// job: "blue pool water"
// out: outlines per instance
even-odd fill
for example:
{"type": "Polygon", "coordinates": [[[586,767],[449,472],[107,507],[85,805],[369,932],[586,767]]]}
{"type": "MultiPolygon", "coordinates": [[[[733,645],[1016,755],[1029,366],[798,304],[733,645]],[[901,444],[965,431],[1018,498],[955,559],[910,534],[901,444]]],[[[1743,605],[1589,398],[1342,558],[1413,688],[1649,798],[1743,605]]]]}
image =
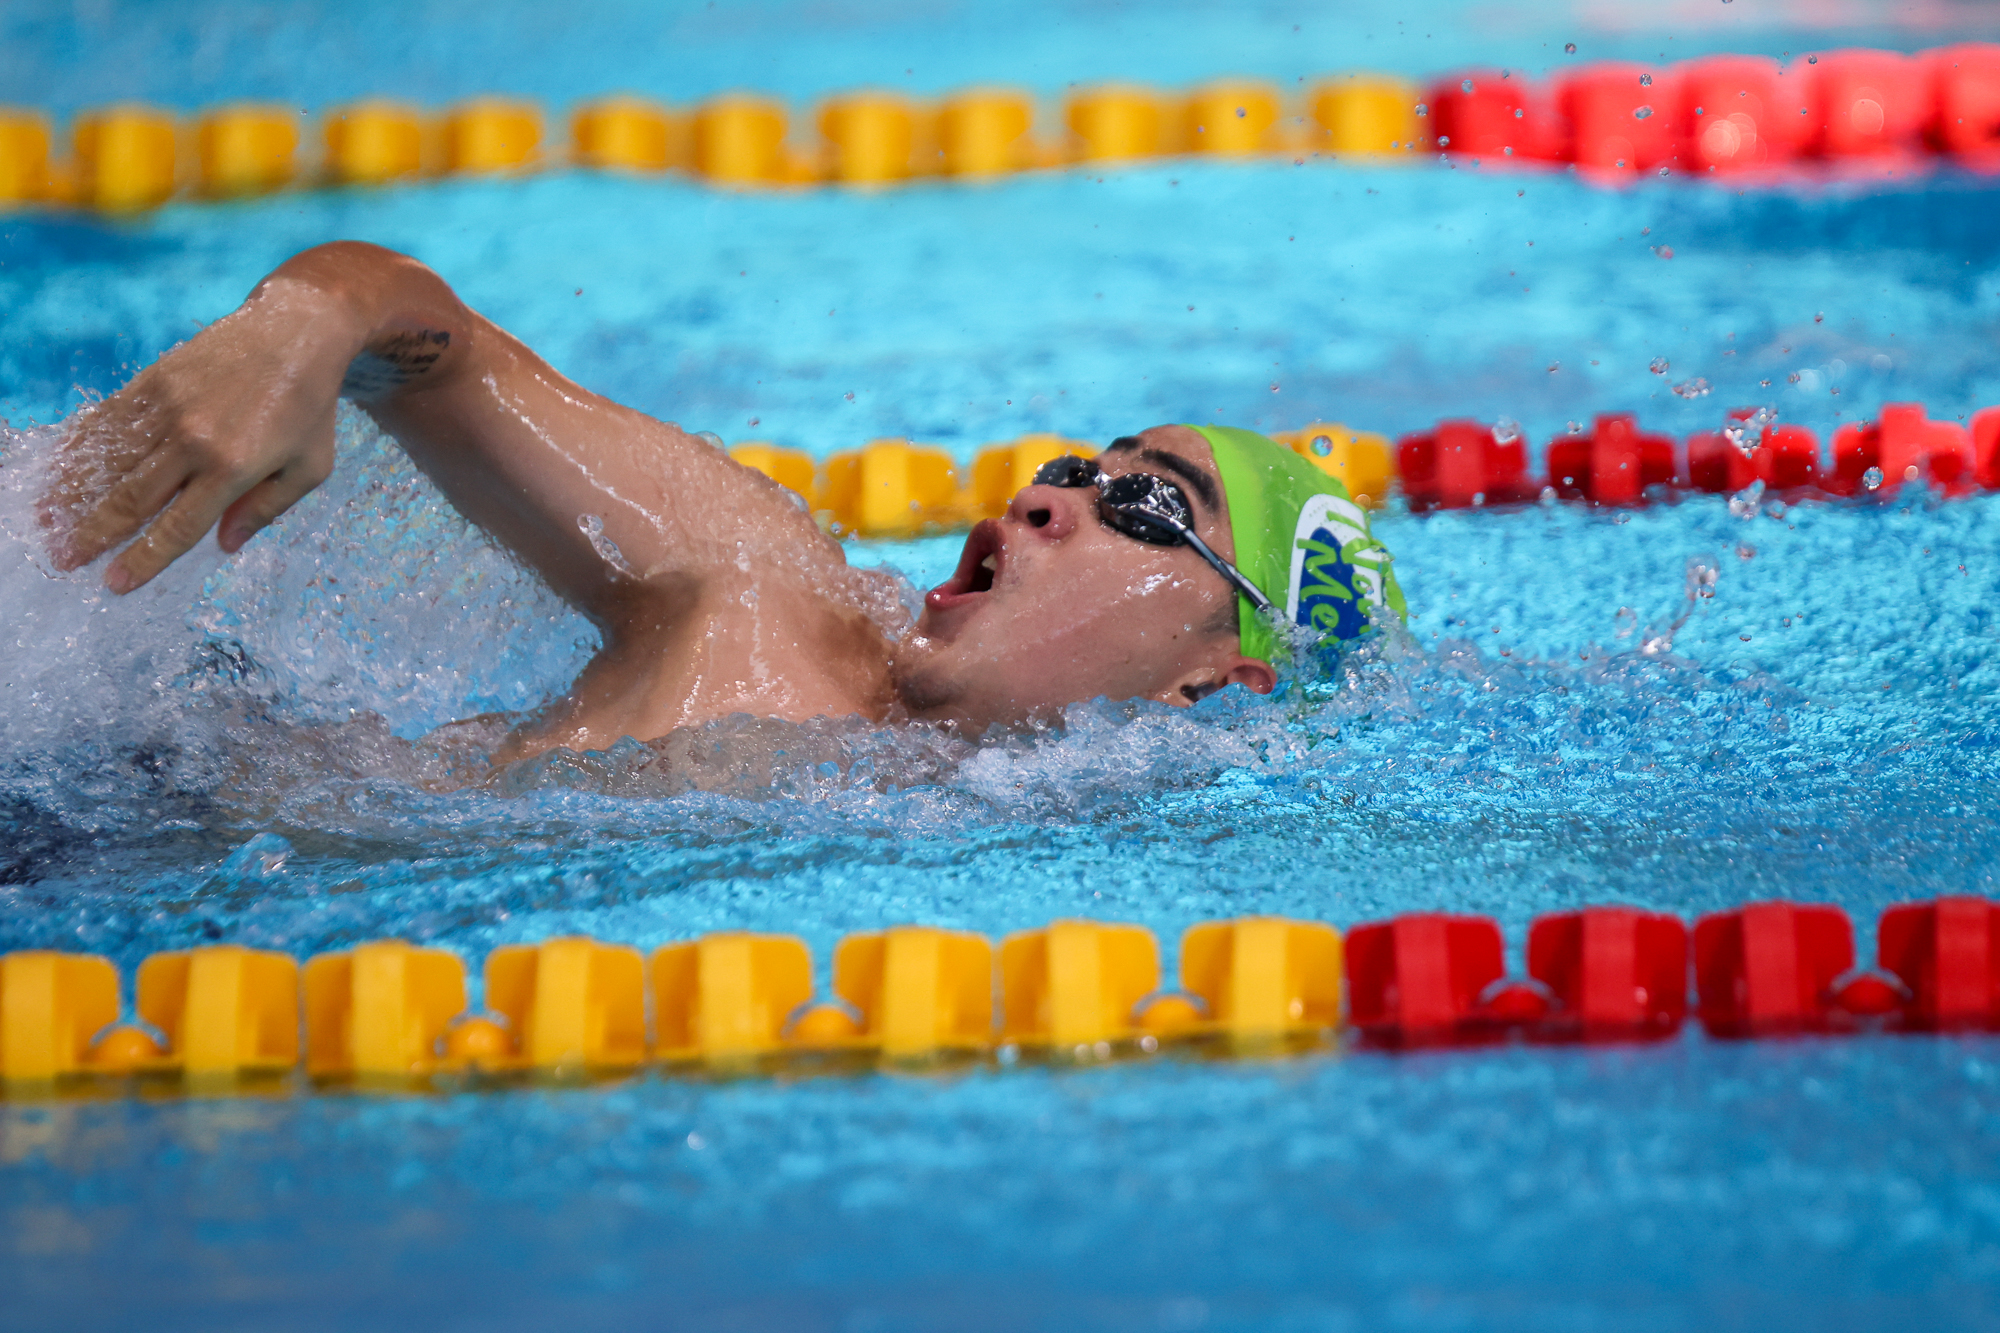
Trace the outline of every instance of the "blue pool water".
{"type": "MultiPolygon", "coordinates": [[[[722,196],[686,184],[570,175],[169,209],[133,224],[18,215],[0,221],[0,628],[0,947],[81,947],[120,961],[220,937],[304,954],[395,934],[463,952],[575,930],[645,946],[729,926],[802,933],[823,961],[841,934],[911,920],[1003,933],[1071,914],[1146,923],[1169,948],[1191,922],[1267,910],[1349,924],[1422,907],[1494,913],[1516,945],[1537,913],[1610,900],[1693,914],[1772,895],[1841,902],[1867,933],[1883,904],[1947,892],[2000,893],[2000,497],[1832,503],[1701,497],[1629,513],[1557,508],[1380,519],[1415,614],[1409,645],[1271,701],[1220,696],[1192,711],[1082,704],[1058,731],[975,747],[931,735],[745,724],[516,769],[493,790],[438,793],[429,728],[482,710],[531,708],[581,663],[589,628],[452,515],[391,447],[351,419],[335,481],[231,562],[208,550],[130,600],[46,569],[31,513],[49,423],[221,313],[296,248],[343,235],[408,249],[584,384],[695,428],[829,452],[887,433],[973,450],[1034,428],[1102,439],[1154,421],[1225,419],[1282,428],[1325,417],[1395,433],[1450,415],[1516,418],[1537,445],[1602,409],[1681,433],[1755,403],[1823,432],[1904,399],[1951,416],[2000,402],[2000,184],[1953,174],[1740,193],[1668,179],[1609,193],[1558,174],[1183,164],[876,195],[722,196]]],[[[788,1080],[630,1082],[479,1095],[0,1103],[0,1288],[12,1321],[35,1328],[666,1327],[701,1329],[1866,1329],[2000,1325],[2000,1040],[1984,1037],[1721,1043],[1693,1033],[1643,1049],[1495,1050],[788,1080]]],[[[1233,64],[1275,74],[1292,14],[1076,9],[1061,43],[970,10],[883,7],[867,21],[760,8],[718,37],[694,6],[666,25],[690,74],[812,93],[806,38],[821,34],[842,82],[887,51],[926,50],[945,84],[1019,57],[1042,90],[1148,53],[1178,79],[1233,64]]],[[[87,22],[127,15],[208,99],[268,91],[269,63],[207,66],[182,11],[77,8],[38,27],[10,16],[6,96],[59,106],[109,95],[87,22]]],[[[1516,23],[1453,9],[1444,57],[1401,36],[1386,63],[1417,73],[1492,46],[1504,60],[1567,34],[1630,52],[1666,32],[1615,5],[1516,23]]],[[[561,50],[525,90],[575,96],[663,51],[630,42],[602,76],[542,28],[496,24],[427,76],[451,96],[540,41],[561,50]]],[[[1818,11],[1738,2],[1727,18],[1674,11],[1679,42],[1784,49],[1818,11]]],[[[318,98],[351,95],[357,69],[392,77],[450,46],[433,16],[400,47],[299,63],[318,98]]],[[[1877,7],[1819,38],[1920,44],[1978,33],[1973,10],[1877,7]]],[[[215,40],[298,50],[306,10],[210,5],[215,40]]],[[[853,548],[925,585],[956,553],[944,538],[853,548]]],[[[1331,42],[1303,70],[1356,60],[1331,42]]]]}

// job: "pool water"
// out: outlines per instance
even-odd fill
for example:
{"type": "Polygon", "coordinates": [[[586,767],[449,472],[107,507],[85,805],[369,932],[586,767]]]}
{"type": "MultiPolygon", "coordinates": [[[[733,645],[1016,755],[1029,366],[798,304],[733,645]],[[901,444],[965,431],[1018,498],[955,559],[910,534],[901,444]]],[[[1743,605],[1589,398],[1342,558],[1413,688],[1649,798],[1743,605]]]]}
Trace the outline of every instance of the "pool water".
{"type": "MultiPolygon", "coordinates": [[[[1409,640],[1268,700],[1220,695],[1192,710],[1086,703],[1051,731],[976,746],[933,734],[740,722],[600,755],[533,760],[489,788],[443,790],[455,757],[423,737],[451,718],[534,707],[588,655],[590,628],[464,524],[359,416],[345,420],[336,479],[232,561],[208,548],[128,600],[47,568],[32,513],[50,423],[226,310],[287,254],[337,236],[407,249],[583,384],[694,428],[828,452],[892,433],[972,451],[1038,428],[1102,440],[1155,421],[1216,419],[1277,428],[1328,418],[1395,434],[1450,415],[1519,420],[1535,446],[1606,409],[1682,434],[1756,403],[1822,432],[1903,400],[1952,418],[2000,402],[2000,183],[1954,173],[1729,189],[1671,179],[1605,192],[1558,173],[1184,163],[875,194],[718,195],[685,182],[574,175],[174,207],[132,224],[38,215],[0,219],[1,604],[0,946],[85,948],[120,962],[219,938],[306,954],[392,934],[463,953],[575,931],[647,947],[721,927],[800,933],[823,965],[841,935],[909,920],[1002,934],[1070,915],[1147,924],[1169,952],[1189,923],[1261,911],[1351,923],[1429,907],[1497,915],[1516,950],[1535,914],[1604,901],[1696,914],[1767,896],[1840,902],[1869,933],[1881,906],[1945,892],[2000,894],[2000,496],[1947,501],[1918,490],[1853,504],[1747,494],[1605,513],[1559,505],[1378,520],[1414,612],[1409,640]]],[[[0,1288],[24,1328],[663,1326],[697,1329],[1988,1328],[2000,1322],[2000,1039],[1969,1036],[1724,1043],[1691,1032],[1654,1047],[1375,1053],[775,1080],[641,1079],[485,1094],[0,1103],[0,1288]]],[[[1172,77],[1279,67],[1277,10],[1168,31],[1110,7],[1078,11],[1063,51],[1143,31],[1172,77]]],[[[964,14],[885,11],[832,41],[841,52],[934,49],[939,78],[985,77],[1009,53],[1052,92],[1068,74],[964,14]]],[[[1416,74],[1488,46],[1540,68],[1556,19],[1512,29],[1468,10],[1444,56],[1399,37],[1390,60],[1416,74]]],[[[1949,6],[1919,28],[1874,8],[1826,41],[1977,35],[1949,6]]],[[[923,586],[951,565],[955,538],[852,547],[923,586]]],[[[25,50],[92,97],[108,74],[55,26],[25,50]]],[[[1708,48],[1792,40],[1777,26],[1688,20],[1675,35],[1708,48]]],[[[1655,38],[1630,10],[1570,24],[1620,50],[1655,38]]],[[[770,87],[816,92],[796,48],[769,37],[770,87]]],[[[740,34],[682,54],[754,78],[740,34]]],[[[162,43],[212,88],[254,92],[258,69],[202,76],[192,48],[162,43]]],[[[545,95],[597,91],[597,78],[562,55],[545,95]]],[[[310,72],[329,98],[354,92],[337,60],[310,72]]],[[[1348,64],[1345,47],[1317,46],[1306,70],[1348,64]]]]}

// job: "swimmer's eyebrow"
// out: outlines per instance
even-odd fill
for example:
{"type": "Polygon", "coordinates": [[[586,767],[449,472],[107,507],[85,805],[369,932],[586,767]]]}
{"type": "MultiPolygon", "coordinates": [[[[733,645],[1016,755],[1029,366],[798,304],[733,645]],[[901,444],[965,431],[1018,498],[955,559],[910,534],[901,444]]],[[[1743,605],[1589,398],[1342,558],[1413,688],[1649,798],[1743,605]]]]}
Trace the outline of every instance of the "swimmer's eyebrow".
{"type": "MultiPolygon", "coordinates": [[[[1141,460],[1175,474],[1187,483],[1212,513],[1220,510],[1219,496],[1214,479],[1199,467],[1174,454],[1154,448],[1142,448],[1137,455],[1141,460]]],[[[1113,448],[1119,447],[1115,441],[1113,448]]]]}

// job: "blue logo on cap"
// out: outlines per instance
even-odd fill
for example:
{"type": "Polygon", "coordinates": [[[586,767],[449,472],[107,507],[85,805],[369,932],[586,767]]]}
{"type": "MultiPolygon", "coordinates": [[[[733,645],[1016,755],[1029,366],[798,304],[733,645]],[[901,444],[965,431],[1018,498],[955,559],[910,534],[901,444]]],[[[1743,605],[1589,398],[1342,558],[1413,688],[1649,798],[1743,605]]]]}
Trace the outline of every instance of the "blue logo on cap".
{"type": "Polygon", "coordinates": [[[1321,526],[1297,542],[1304,553],[1297,597],[1296,623],[1338,641],[1356,638],[1366,630],[1369,620],[1360,598],[1355,594],[1355,567],[1349,558],[1370,544],[1367,538],[1358,538],[1343,546],[1336,533],[1321,526]]]}

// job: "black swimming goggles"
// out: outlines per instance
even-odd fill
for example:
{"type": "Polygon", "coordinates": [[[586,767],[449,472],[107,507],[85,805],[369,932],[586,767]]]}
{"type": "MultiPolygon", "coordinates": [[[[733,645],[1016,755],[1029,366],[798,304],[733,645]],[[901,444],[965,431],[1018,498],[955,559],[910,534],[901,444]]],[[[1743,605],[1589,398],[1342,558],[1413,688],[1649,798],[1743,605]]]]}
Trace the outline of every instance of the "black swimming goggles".
{"type": "Polygon", "coordinates": [[[1191,509],[1183,491],[1175,483],[1150,473],[1129,473],[1107,477],[1095,460],[1067,454],[1044,464],[1035,474],[1033,484],[1070,488],[1096,487],[1099,520],[1114,530],[1144,543],[1162,546],[1188,545],[1261,613],[1273,610],[1272,602],[1239,570],[1212,550],[1193,530],[1191,509]]]}

